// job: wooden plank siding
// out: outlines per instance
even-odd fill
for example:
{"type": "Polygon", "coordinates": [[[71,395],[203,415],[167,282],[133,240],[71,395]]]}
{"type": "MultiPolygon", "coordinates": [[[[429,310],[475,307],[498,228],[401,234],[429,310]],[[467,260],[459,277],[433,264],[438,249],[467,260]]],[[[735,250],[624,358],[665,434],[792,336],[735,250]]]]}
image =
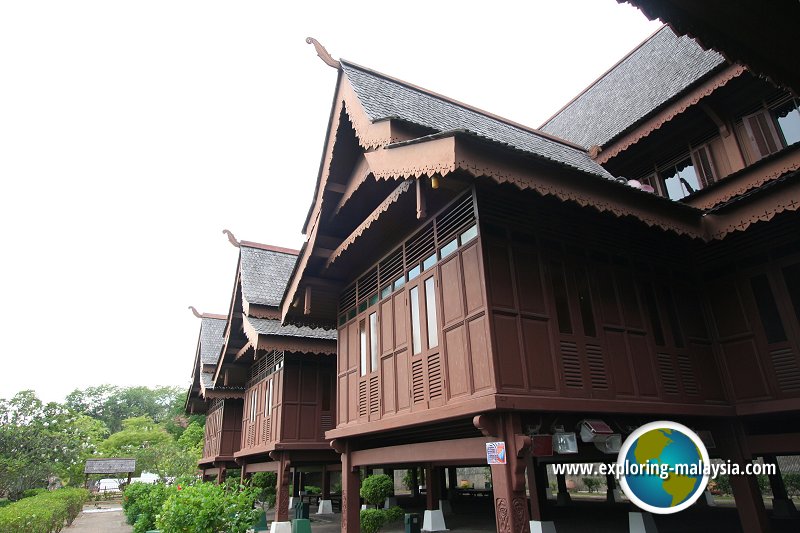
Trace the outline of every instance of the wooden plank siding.
{"type": "Polygon", "coordinates": [[[218,399],[211,407],[206,419],[203,456],[201,463],[213,460],[217,457],[231,457],[239,450],[241,437],[242,404],[241,400],[226,400],[218,399]]]}
{"type": "Polygon", "coordinates": [[[241,455],[251,451],[262,451],[273,448],[280,443],[303,443],[324,441],[324,432],[332,428],[335,415],[333,392],[335,381],[333,358],[328,356],[287,354],[281,368],[248,387],[245,394],[241,441],[241,455]],[[271,390],[272,396],[271,409],[268,400],[268,394],[271,390]]]}

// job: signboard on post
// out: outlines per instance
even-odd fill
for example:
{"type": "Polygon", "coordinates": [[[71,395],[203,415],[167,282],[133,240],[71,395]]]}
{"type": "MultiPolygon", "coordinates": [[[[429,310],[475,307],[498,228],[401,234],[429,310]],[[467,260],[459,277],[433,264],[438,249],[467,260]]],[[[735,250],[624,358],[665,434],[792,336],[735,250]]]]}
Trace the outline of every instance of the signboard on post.
{"type": "Polygon", "coordinates": [[[496,464],[507,464],[506,447],[505,442],[490,442],[486,444],[486,450],[487,464],[491,465],[496,464]]]}

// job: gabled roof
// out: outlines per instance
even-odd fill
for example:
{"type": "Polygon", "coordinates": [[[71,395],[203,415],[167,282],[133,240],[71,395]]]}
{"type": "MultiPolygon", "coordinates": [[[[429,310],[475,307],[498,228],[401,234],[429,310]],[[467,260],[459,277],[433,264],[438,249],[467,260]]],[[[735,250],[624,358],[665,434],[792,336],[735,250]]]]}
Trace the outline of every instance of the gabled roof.
{"type": "Polygon", "coordinates": [[[203,316],[201,325],[200,338],[200,365],[215,365],[219,358],[221,349],[224,342],[224,332],[226,324],[226,319],[203,316]]]}
{"type": "Polygon", "coordinates": [[[595,145],[602,146],[673,98],[725,62],[724,57],[712,50],[705,50],[691,38],[684,36],[678,37],[668,26],[664,26],[619,62],[541,126],[542,130],[588,148],[595,145]]]}
{"type": "Polygon", "coordinates": [[[248,317],[244,317],[252,327],[255,332],[261,335],[268,335],[287,336],[308,338],[330,340],[337,340],[337,331],[334,329],[318,328],[314,328],[306,326],[282,325],[280,320],[262,319],[248,317]]]}
{"type": "Polygon", "coordinates": [[[280,305],[286,285],[294,267],[298,252],[279,248],[262,246],[243,241],[240,246],[241,260],[241,274],[242,296],[249,304],[262,305],[276,307],[280,305]]]}
{"type": "Polygon", "coordinates": [[[552,162],[605,178],[613,178],[608,172],[590,158],[586,151],[549,135],[495,116],[346,61],[341,59],[341,67],[371,121],[376,122],[389,119],[401,120],[440,132],[455,130],[465,130],[483,138],[506,145],[552,162]]]}

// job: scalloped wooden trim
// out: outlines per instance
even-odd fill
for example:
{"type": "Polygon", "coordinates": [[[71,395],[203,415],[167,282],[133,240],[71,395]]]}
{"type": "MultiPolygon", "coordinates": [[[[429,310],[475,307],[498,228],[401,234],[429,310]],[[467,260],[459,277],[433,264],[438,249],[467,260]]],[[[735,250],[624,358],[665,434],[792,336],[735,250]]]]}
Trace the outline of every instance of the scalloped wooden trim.
{"type": "Polygon", "coordinates": [[[751,202],[732,213],[710,215],[709,225],[712,229],[709,232],[711,239],[721,239],[732,233],[745,230],[753,224],[759,222],[765,222],[784,212],[790,212],[800,210],[800,181],[796,181],[788,190],[784,189],[778,192],[773,192],[751,202]]]}
{"type": "Polygon", "coordinates": [[[688,94],[684,95],[675,102],[663,109],[652,117],[608,145],[601,147],[595,159],[599,164],[603,164],[648,136],[668,122],[691,107],[697,104],[703,99],[732,80],[747,71],[745,67],[738,65],[731,65],[707,80],[688,94]]]}

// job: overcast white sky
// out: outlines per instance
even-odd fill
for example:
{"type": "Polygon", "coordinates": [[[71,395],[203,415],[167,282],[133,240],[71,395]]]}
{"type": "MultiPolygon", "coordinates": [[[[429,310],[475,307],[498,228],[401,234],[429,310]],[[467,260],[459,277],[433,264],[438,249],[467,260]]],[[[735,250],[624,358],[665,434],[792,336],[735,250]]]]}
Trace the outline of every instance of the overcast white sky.
{"type": "Polygon", "coordinates": [[[271,1],[28,1],[0,3],[0,222],[2,229],[0,268],[0,399],[31,387],[45,400],[61,400],[70,390],[105,383],[121,385],[188,385],[199,325],[186,306],[193,304],[202,311],[226,313],[234,280],[237,252],[220,232],[229,227],[239,238],[296,248],[302,245],[301,227],[311,202],[336,76],[304,41],[306,35],[318,38],[336,58],[340,56],[531,126],[537,126],[660,26],[630,6],[613,0],[494,2],[445,1],[280,3],[271,1]]]}

